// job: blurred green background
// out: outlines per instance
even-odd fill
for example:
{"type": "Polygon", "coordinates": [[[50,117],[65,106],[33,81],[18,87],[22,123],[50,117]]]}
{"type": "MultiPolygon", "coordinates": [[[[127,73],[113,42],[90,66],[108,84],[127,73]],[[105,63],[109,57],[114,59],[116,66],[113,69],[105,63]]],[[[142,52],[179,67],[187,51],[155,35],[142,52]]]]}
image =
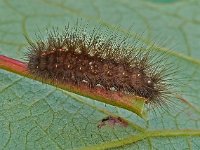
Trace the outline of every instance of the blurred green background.
{"type": "Polygon", "coordinates": [[[24,61],[24,53],[27,52],[27,43],[24,37],[26,34],[30,39],[35,39],[35,33],[39,32],[44,33],[46,29],[55,26],[62,28],[68,23],[73,24],[77,19],[81,19],[88,24],[88,28],[98,25],[109,28],[112,32],[124,35],[131,32],[131,38],[135,39],[135,35],[143,33],[141,39],[148,43],[153,40],[161,44],[158,51],[170,50],[174,52],[170,56],[170,60],[180,66],[181,72],[177,72],[183,83],[176,87],[181,91],[180,95],[186,99],[186,102],[175,99],[176,103],[170,111],[161,111],[155,115],[151,111],[147,121],[143,120],[131,112],[70,93],[66,93],[54,87],[46,85],[0,69],[0,149],[99,149],[106,148],[123,149],[200,149],[200,89],[200,25],[200,0],[75,0],[0,0],[0,55],[4,55],[24,61]],[[98,121],[110,114],[114,114],[129,120],[130,122],[127,128],[116,126],[114,128],[106,127],[101,129],[97,129],[98,121]],[[167,131],[174,129],[174,134],[167,133],[167,131]],[[135,31],[128,31],[131,25],[135,31]],[[186,130],[191,128],[193,135],[186,130]]]}

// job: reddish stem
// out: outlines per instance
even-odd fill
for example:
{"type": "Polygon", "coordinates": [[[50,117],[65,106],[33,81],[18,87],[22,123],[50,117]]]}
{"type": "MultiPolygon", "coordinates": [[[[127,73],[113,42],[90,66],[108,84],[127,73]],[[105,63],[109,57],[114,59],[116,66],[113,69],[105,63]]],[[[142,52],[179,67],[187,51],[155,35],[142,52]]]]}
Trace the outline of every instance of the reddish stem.
{"type": "Polygon", "coordinates": [[[5,69],[3,70],[8,70],[8,71],[16,73],[24,76],[28,74],[27,69],[27,64],[23,62],[16,60],[12,58],[7,57],[2,55],[0,55],[0,68],[5,69]]]}
{"type": "Polygon", "coordinates": [[[84,96],[106,103],[123,108],[124,108],[133,112],[143,118],[146,118],[146,112],[144,112],[142,104],[146,101],[143,98],[132,95],[126,95],[120,92],[111,92],[107,91],[104,89],[99,87],[93,88],[89,88],[88,86],[84,85],[75,86],[75,85],[64,83],[66,84],[60,83],[52,83],[52,81],[48,79],[43,79],[37,78],[32,75],[28,72],[27,65],[26,63],[1,55],[0,56],[0,68],[10,71],[29,78],[36,79],[45,83],[56,86],[62,89],[84,96]]]}

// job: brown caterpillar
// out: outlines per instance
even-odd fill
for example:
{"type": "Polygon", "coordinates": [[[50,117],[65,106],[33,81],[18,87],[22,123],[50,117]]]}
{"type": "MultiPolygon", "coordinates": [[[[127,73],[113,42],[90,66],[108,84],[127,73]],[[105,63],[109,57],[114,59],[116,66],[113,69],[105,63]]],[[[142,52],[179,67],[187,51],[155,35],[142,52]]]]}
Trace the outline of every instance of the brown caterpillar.
{"type": "Polygon", "coordinates": [[[148,104],[154,104],[157,106],[167,102],[172,94],[172,88],[174,87],[172,79],[173,78],[174,68],[172,64],[168,63],[165,53],[159,54],[154,51],[155,47],[153,45],[149,46],[142,44],[137,44],[137,42],[130,43],[128,37],[121,38],[118,34],[104,35],[97,30],[95,27],[90,34],[85,34],[85,30],[81,26],[77,25],[74,27],[70,27],[69,25],[65,27],[65,32],[61,34],[54,27],[53,31],[48,34],[47,40],[39,40],[34,43],[29,41],[30,46],[29,51],[27,54],[28,58],[28,71],[37,77],[50,79],[53,82],[69,83],[77,86],[84,84],[91,88],[100,87],[110,92],[122,92],[126,94],[130,94],[145,98],[148,104]]]}

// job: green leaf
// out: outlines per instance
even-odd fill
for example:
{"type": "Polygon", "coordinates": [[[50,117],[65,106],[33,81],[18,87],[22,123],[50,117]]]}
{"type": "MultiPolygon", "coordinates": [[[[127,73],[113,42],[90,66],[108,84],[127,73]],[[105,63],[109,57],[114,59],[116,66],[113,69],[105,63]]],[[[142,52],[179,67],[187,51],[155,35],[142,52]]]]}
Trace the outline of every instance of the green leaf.
{"type": "Polygon", "coordinates": [[[133,25],[135,32],[131,32],[132,39],[136,33],[141,33],[145,31],[143,40],[148,43],[152,39],[166,43],[165,46],[159,48],[159,51],[169,50],[173,51],[169,58],[176,64],[180,64],[182,71],[178,73],[178,77],[182,79],[184,84],[178,84],[177,88],[181,91],[180,94],[184,99],[180,100],[174,99],[176,105],[172,105],[171,111],[162,111],[159,113],[151,113],[148,121],[143,120],[131,112],[86,98],[34,81],[0,69],[0,149],[104,149],[108,148],[125,149],[199,149],[200,145],[200,85],[199,75],[200,73],[200,33],[199,27],[200,21],[200,2],[197,0],[182,1],[178,0],[150,0],[152,1],[144,0],[98,0],[94,1],[90,0],[83,0],[72,1],[61,0],[57,1],[51,0],[1,0],[0,5],[0,54],[21,60],[23,60],[27,45],[24,34],[32,38],[38,30],[42,31],[50,26],[57,26],[61,28],[69,22],[75,22],[78,18],[82,18],[95,25],[99,24],[121,34],[125,34],[129,32],[129,27],[133,25]],[[97,128],[98,121],[109,115],[117,115],[129,121],[128,127],[116,126],[114,128],[107,126],[100,129],[97,128]],[[115,28],[116,24],[120,28],[115,28]]]}

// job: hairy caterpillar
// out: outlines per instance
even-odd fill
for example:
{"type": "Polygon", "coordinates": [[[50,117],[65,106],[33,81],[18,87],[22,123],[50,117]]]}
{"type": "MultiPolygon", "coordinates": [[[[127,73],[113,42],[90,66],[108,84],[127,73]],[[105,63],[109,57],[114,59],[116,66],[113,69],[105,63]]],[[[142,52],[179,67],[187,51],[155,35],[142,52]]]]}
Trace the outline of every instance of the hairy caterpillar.
{"type": "Polygon", "coordinates": [[[156,47],[153,45],[138,44],[138,40],[129,43],[129,37],[121,37],[117,34],[105,35],[99,32],[97,28],[94,28],[92,33],[87,34],[83,28],[77,24],[73,27],[69,25],[66,26],[64,32],[60,33],[55,27],[50,31],[46,40],[39,39],[35,42],[28,41],[30,45],[28,54],[26,54],[28,63],[28,72],[36,77],[43,79],[47,79],[54,83],[70,84],[76,87],[79,87],[83,85],[91,89],[101,89],[111,93],[122,93],[126,95],[132,95],[143,98],[145,99],[147,104],[157,106],[162,106],[162,104],[167,104],[173,94],[173,90],[174,86],[173,81],[173,75],[175,72],[173,65],[168,61],[165,51],[161,54],[155,52],[156,47]]]}

